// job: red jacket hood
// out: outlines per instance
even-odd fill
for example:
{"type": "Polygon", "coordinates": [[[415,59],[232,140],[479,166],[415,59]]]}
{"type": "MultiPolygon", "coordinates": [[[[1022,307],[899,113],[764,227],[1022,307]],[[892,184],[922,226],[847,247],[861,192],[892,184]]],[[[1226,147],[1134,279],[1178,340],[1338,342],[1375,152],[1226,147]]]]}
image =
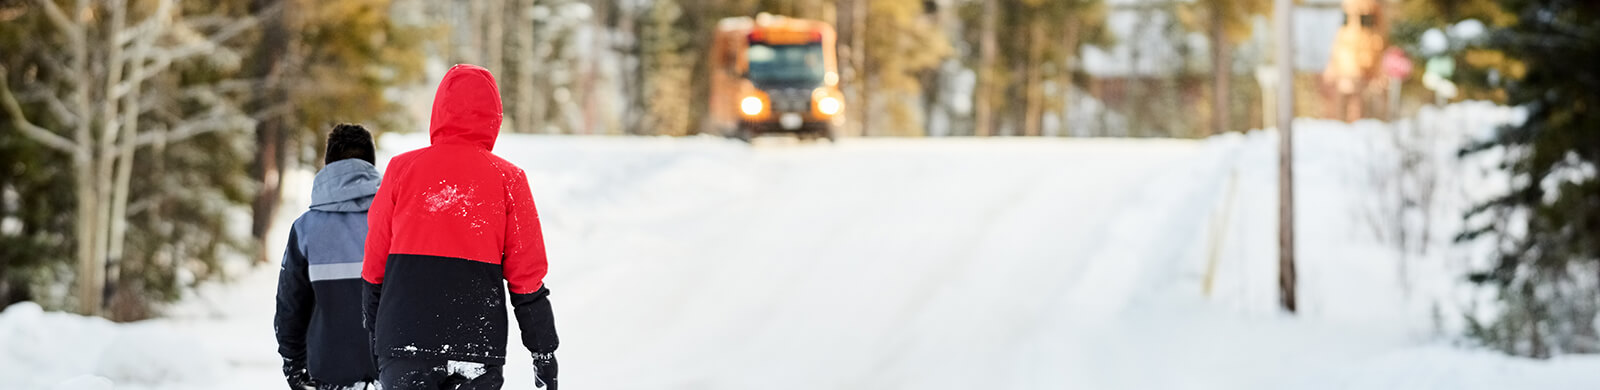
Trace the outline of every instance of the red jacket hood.
{"type": "Polygon", "coordinates": [[[435,96],[430,124],[431,144],[462,144],[479,146],[487,150],[492,151],[499,132],[503,114],[500,96],[492,74],[483,67],[461,63],[451,68],[442,79],[435,96]]]}

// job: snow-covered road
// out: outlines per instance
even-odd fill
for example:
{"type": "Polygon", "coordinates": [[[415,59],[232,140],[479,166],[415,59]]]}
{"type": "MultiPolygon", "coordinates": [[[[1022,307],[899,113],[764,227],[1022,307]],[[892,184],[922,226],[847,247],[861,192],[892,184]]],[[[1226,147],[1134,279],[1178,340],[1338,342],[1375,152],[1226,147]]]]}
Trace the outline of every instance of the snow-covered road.
{"type": "MultiPolygon", "coordinates": [[[[551,284],[563,339],[563,375],[567,384],[587,388],[782,389],[999,387],[1031,370],[1026,350],[1052,332],[1043,325],[1067,311],[1069,287],[1084,283],[1087,259],[1109,252],[1108,241],[1131,225],[1117,221],[1143,207],[1143,185],[1197,153],[1197,143],[1175,141],[979,142],[955,140],[905,141],[855,140],[837,145],[762,144],[751,148],[721,140],[510,138],[498,151],[529,171],[547,228],[552,264],[551,284]]],[[[409,149],[419,138],[385,139],[385,149],[409,149]]]]}
{"type": "MultiPolygon", "coordinates": [[[[1140,185],[1196,152],[1194,143],[1107,141],[977,145],[962,141],[856,142],[830,147],[762,147],[639,161],[639,165],[676,165],[671,177],[642,179],[639,186],[590,195],[583,190],[549,194],[545,213],[553,225],[563,225],[566,215],[599,215],[552,237],[552,258],[569,261],[553,271],[567,274],[550,280],[561,291],[559,312],[573,381],[592,381],[600,388],[764,389],[1001,388],[1030,369],[1025,350],[1051,331],[1042,325],[1064,313],[1070,287],[1083,283],[1089,259],[1107,251],[1108,240],[1125,228],[1117,219],[1140,207],[1140,185]],[[681,177],[682,172],[716,172],[701,178],[681,177]]],[[[561,167],[561,157],[540,161],[535,151],[522,165],[561,167]]],[[[561,183],[562,169],[533,168],[561,183]]]]}
{"type": "MultiPolygon", "coordinates": [[[[835,145],[760,141],[755,147],[716,138],[599,138],[502,136],[496,152],[527,170],[545,227],[561,347],[562,382],[570,389],[982,389],[1495,388],[1593,388],[1600,360],[1573,357],[1542,364],[1449,346],[1452,335],[1434,335],[1418,301],[1398,299],[1391,255],[1363,234],[1360,174],[1374,130],[1323,124],[1302,137],[1311,147],[1300,162],[1302,210],[1302,315],[1290,318],[1273,310],[1273,144],[1271,132],[1206,140],[847,139],[835,145]],[[1210,254],[1217,254],[1215,293],[1204,297],[1200,283],[1210,254]]],[[[47,324],[85,321],[63,314],[14,311],[0,314],[0,335],[30,336],[29,348],[55,349],[52,360],[76,354],[102,354],[97,363],[49,364],[0,353],[0,374],[22,375],[21,388],[44,387],[83,373],[112,377],[123,388],[282,388],[271,330],[274,266],[243,273],[234,284],[206,288],[174,309],[171,317],[126,327],[93,321],[78,325],[110,339],[173,337],[204,349],[197,361],[128,354],[114,341],[83,346],[47,324]],[[152,360],[172,373],[141,376],[122,373],[152,360]]],[[[531,388],[531,363],[513,347],[506,388],[531,388]]],[[[425,145],[425,135],[389,135],[378,141],[386,156],[425,145]]],[[[301,173],[287,193],[308,194],[309,175],[301,173]]],[[[304,206],[304,198],[290,197],[283,225],[304,206]]],[[[281,233],[268,247],[282,247],[281,233]]]]}

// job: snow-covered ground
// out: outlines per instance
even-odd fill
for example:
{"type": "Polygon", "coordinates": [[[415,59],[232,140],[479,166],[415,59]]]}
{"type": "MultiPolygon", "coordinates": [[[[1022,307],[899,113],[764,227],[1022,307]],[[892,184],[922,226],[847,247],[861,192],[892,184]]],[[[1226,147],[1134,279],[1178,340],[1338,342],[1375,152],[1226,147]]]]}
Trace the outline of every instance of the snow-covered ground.
{"type": "MultiPolygon", "coordinates": [[[[835,145],[761,141],[754,147],[715,138],[597,138],[502,136],[497,152],[528,170],[547,235],[564,384],[575,389],[1049,389],[1600,388],[1600,357],[1562,357],[1547,362],[1517,359],[1462,346],[1452,320],[1470,291],[1458,282],[1470,249],[1448,245],[1448,232],[1428,240],[1429,253],[1408,256],[1408,278],[1399,276],[1400,253],[1382,236],[1390,189],[1380,183],[1396,153],[1387,124],[1301,121],[1296,134],[1301,314],[1292,317],[1276,311],[1276,134],[1268,132],[1228,135],[1202,141],[1046,139],[846,139],[835,145]]],[[[276,267],[262,267],[188,297],[165,319],[120,325],[17,305],[0,314],[0,387],[148,389],[282,389],[271,325],[276,267]]],[[[1431,140],[1439,151],[1512,115],[1509,110],[1474,103],[1423,114],[1424,129],[1457,128],[1431,140]]],[[[1492,186],[1470,165],[1443,158],[1436,230],[1450,231],[1470,196],[1492,186]]],[[[531,388],[530,361],[513,352],[506,388],[531,388]]],[[[379,141],[386,156],[426,144],[425,134],[387,136],[379,141]]],[[[310,174],[298,175],[283,224],[304,206],[310,174]]],[[[281,233],[268,245],[282,247],[281,233]]]]}

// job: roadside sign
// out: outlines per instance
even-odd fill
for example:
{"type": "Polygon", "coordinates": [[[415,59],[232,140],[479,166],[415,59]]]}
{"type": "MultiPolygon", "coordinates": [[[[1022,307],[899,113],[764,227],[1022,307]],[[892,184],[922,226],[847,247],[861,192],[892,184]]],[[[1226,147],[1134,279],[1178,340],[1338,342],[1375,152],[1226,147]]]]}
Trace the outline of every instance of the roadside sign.
{"type": "Polygon", "coordinates": [[[1382,60],[1382,67],[1385,74],[1389,77],[1399,79],[1408,77],[1413,70],[1414,66],[1412,61],[1406,55],[1403,50],[1397,47],[1391,47],[1384,52],[1382,60]]]}

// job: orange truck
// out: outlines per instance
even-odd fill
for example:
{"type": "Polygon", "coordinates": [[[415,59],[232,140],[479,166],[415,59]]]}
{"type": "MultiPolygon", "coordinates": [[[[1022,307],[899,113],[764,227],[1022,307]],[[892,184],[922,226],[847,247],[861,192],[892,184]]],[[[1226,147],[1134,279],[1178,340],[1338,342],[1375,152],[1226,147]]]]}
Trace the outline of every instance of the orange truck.
{"type": "Polygon", "coordinates": [[[710,55],[711,81],[709,103],[710,125],[713,131],[744,140],[771,133],[792,134],[803,139],[827,138],[832,141],[835,128],[843,126],[845,103],[839,84],[835,29],[825,22],[761,14],[754,18],[746,17],[725,18],[718,23],[710,55]]]}

